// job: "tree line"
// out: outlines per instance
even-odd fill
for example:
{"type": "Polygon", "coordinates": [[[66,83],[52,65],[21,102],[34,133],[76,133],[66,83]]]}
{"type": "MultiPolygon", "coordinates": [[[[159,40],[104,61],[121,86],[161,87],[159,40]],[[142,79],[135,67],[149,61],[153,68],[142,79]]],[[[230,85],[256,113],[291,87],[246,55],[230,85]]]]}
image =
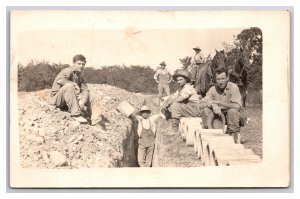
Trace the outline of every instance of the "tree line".
{"type": "MultiPolygon", "coordinates": [[[[98,69],[91,67],[86,67],[83,72],[83,76],[86,82],[86,83],[101,84],[109,84],[132,92],[136,92],[152,94],[157,93],[157,85],[153,78],[155,71],[148,66],[142,66],[138,65],[126,67],[126,66],[115,65],[113,66],[104,66],[98,69]]],[[[245,29],[235,37],[234,45],[223,42],[224,50],[227,55],[239,48],[246,50],[249,55],[251,65],[248,68],[248,91],[260,91],[262,88],[262,51],[263,47],[262,42],[262,30],[256,27],[251,27],[253,28],[245,29]]],[[[47,88],[51,88],[53,82],[58,73],[63,69],[70,66],[69,65],[60,63],[56,64],[49,64],[49,62],[42,60],[44,61],[32,61],[25,66],[21,64],[18,65],[18,91],[34,91],[47,88]]],[[[192,57],[188,56],[180,60],[184,65],[189,65],[192,57]]],[[[170,86],[172,91],[175,91],[177,86],[173,81],[170,86]]]]}
{"type": "MultiPolygon", "coordinates": [[[[86,83],[97,84],[107,84],[121,88],[131,92],[135,92],[149,94],[153,94],[157,93],[157,84],[153,78],[155,73],[153,69],[148,66],[144,66],[134,65],[128,67],[124,66],[115,65],[113,66],[104,66],[98,69],[91,67],[86,67],[82,73],[84,79],[86,83]]],[[[67,64],[50,64],[46,61],[36,62],[31,61],[26,67],[20,64],[18,66],[18,90],[27,92],[40,90],[44,89],[51,88],[54,80],[58,73],[65,68],[70,66],[67,64]]],[[[170,86],[171,87],[171,91],[175,91],[177,89],[177,85],[173,81],[170,86]]]]}

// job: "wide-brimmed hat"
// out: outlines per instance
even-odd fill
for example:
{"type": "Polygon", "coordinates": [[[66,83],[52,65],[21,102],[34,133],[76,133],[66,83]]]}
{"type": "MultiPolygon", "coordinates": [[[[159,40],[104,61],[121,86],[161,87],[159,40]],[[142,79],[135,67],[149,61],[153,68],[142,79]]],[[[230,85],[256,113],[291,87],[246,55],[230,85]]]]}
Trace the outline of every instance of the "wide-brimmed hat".
{"type": "Polygon", "coordinates": [[[179,77],[184,77],[187,81],[188,82],[192,81],[191,80],[191,76],[190,72],[186,71],[188,70],[181,69],[177,69],[174,73],[173,78],[175,82],[178,76],[179,77]]]}
{"type": "Polygon", "coordinates": [[[159,64],[162,66],[166,66],[166,63],[164,61],[159,64]]]}
{"type": "Polygon", "coordinates": [[[201,48],[198,46],[197,46],[192,49],[197,50],[201,51],[201,48]]]}
{"type": "Polygon", "coordinates": [[[139,115],[140,114],[143,112],[148,111],[150,114],[151,112],[151,111],[147,105],[143,105],[139,111],[139,115]]]}

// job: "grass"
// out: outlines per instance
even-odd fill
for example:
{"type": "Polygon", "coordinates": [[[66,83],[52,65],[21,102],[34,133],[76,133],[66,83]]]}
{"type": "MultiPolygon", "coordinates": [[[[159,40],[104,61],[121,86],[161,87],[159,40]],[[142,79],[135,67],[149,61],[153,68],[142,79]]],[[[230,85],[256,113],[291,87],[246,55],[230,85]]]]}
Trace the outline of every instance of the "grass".
{"type": "Polygon", "coordinates": [[[259,155],[261,159],[263,158],[262,141],[263,143],[262,136],[262,107],[260,106],[254,106],[250,107],[246,107],[246,116],[251,119],[249,123],[246,126],[241,128],[241,136],[248,141],[244,144],[245,148],[247,148],[252,149],[255,154],[259,155]]]}
{"type": "MultiPolygon", "coordinates": [[[[170,122],[161,119],[158,123],[157,141],[160,145],[159,150],[156,154],[159,156],[157,158],[159,163],[160,164],[155,166],[166,167],[196,167],[202,166],[200,161],[194,152],[192,147],[187,147],[185,142],[181,138],[180,134],[172,129],[170,122]]],[[[262,107],[259,105],[248,105],[245,110],[246,112],[246,116],[250,118],[250,122],[246,126],[241,128],[241,136],[247,141],[244,143],[244,147],[252,150],[254,154],[259,155],[261,159],[263,158],[262,143],[262,107]]],[[[145,101],[154,114],[159,112],[158,104],[157,96],[153,95],[146,96],[145,101]]]]}

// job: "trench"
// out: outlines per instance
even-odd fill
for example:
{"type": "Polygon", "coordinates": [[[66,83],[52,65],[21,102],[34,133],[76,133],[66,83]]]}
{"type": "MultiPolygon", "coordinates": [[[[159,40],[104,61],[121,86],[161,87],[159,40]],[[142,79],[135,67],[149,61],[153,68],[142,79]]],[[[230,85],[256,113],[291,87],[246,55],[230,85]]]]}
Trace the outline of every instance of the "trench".
{"type": "Polygon", "coordinates": [[[138,149],[138,145],[137,122],[133,120],[131,120],[131,126],[127,128],[126,136],[122,143],[123,151],[124,152],[123,155],[122,159],[118,162],[117,166],[120,167],[138,167],[137,155],[138,149]]]}
{"type": "MultiPolygon", "coordinates": [[[[182,138],[178,131],[174,131],[171,126],[171,122],[160,118],[157,122],[157,129],[155,146],[154,150],[152,163],[152,167],[198,167],[202,166],[201,161],[197,157],[192,147],[187,147],[185,142],[182,138]]],[[[124,140],[123,143],[124,156],[123,157],[120,164],[121,167],[138,167],[137,158],[138,143],[137,126],[137,121],[132,120],[128,135],[124,140]]],[[[147,102],[147,104],[151,110],[155,113],[159,112],[155,96],[150,96],[147,102]]]]}

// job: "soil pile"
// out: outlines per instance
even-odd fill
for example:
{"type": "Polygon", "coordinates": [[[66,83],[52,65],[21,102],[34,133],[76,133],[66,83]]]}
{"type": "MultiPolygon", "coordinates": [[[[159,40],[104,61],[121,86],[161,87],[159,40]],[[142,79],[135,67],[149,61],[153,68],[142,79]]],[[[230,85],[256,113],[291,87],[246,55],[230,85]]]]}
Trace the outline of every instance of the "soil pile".
{"type": "Polygon", "coordinates": [[[86,124],[80,124],[70,117],[69,113],[57,109],[48,103],[48,97],[51,90],[44,90],[36,92],[27,93],[19,92],[19,101],[18,106],[19,118],[20,152],[21,166],[25,168],[84,168],[117,167],[127,167],[136,166],[136,135],[132,121],[115,110],[119,103],[125,100],[132,104],[135,107],[140,107],[143,102],[143,96],[140,94],[133,93],[108,85],[88,85],[91,92],[92,108],[101,119],[100,124],[93,126],[86,124]]]}

